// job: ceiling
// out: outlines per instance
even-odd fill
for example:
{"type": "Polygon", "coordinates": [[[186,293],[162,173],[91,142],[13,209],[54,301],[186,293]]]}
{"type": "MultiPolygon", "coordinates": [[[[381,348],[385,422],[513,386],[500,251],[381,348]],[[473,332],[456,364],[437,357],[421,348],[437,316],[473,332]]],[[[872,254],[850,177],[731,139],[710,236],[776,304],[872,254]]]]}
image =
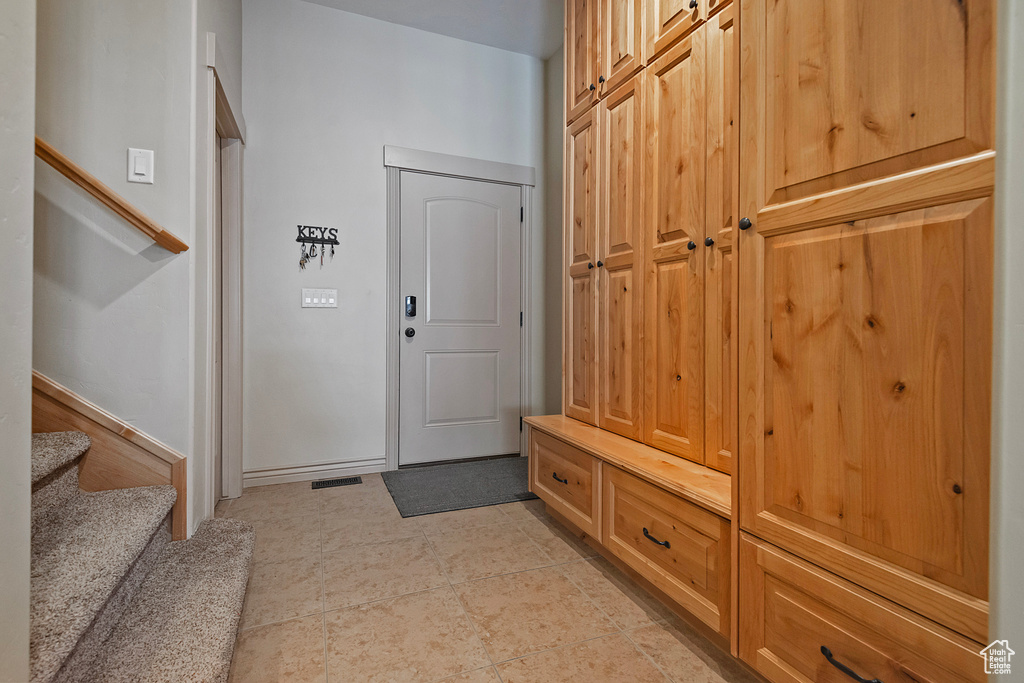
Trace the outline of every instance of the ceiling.
{"type": "Polygon", "coordinates": [[[563,43],[564,0],[306,0],[313,3],[431,32],[545,59],[551,56],[563,43]]]}

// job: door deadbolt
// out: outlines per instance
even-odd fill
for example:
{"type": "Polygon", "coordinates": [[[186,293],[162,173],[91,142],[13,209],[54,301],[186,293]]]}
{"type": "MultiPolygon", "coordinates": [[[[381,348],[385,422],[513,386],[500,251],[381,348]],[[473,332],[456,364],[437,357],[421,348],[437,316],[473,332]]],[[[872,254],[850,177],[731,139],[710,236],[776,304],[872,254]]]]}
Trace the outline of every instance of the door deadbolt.
{"type": "Polygon", "coordinates": [[[416,317],[416,296],[407,296],[405,299],[405,317],[416,317]]]}

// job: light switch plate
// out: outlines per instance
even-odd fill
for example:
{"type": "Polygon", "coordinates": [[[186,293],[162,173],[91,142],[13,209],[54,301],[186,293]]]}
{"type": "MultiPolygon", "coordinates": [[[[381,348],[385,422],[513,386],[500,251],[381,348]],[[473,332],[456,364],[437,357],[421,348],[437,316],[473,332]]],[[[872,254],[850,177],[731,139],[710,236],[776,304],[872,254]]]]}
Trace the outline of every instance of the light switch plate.
{"type": "Polygon", "coordinates": [[[337,308],[337,289],[314,289],[302,288],[301,307],[306,308],[337,308]]]}
{"type": "Polygon", "coordinates": [[[132,148],[128,148],[127,182],[153,184],[154,182],[154,152],[151,150],[147,150],[132,148]]]}

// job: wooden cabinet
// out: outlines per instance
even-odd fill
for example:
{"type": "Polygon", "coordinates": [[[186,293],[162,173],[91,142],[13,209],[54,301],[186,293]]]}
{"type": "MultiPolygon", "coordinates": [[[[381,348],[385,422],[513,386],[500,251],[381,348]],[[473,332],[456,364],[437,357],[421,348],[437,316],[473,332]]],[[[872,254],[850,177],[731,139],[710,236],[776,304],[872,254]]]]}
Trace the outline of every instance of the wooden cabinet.
{"type": "Polygon", "coordinates": [[[567,277],[564,299],[564,348],[563,377],[564,411],[566,415],[593,424],[597,424],[598,406],[597,346],[597,326],[597,163],[598,143],[595,110],[590,110],[568,128],[566,139],[565,178],[565,226],[564,233],[567,277]]]}
{"type": "Polygon", "coordinates": [[[530,437],[530,490],[542,498],[566,519],[595,538],[600,536],[600,498],[601,494],[600,473],[601,462],[590,455],[544,433],[532,431],[530,437]]]}
{"type": "Polygon", "coordinates": [[[729,521],[689,503],[637,477],[611,466],[604,466],[604,499],[602,544],[617,557],[714,630],[725,635],[729,633],[729,590],[730,564],[729,521]]]}
{"type": "Polygon", "coordinates": [[[645,443],[726,472],[731,472],[735,424],[735,378],[736,278],[734,236],[737,195],[736,169],[738,148],[735,7],[728,6],[666,51],[646,69],[647,127],[645,250],[647,259],[645,366],[645,443]]]}
{"type": "Polygon", "coordinates": [[[846,683],[852,679],[829,661],[822,648],[836,661],[866,680],[948,683],[985,680],[984,665],[978,644],[768,544],[743,534],[740,547],[742,567],[740,597],[743,613],[740,622],[740,655],[774,683],[846,683]]]}
{"type": "Polygon", "coordinates": [[[603,0],[566,0],[565,82],[566,86],[566,112],[567,122],[571,123],[590,108],[598,99],[599,93],[598,86],[599,50],[600,44],[599,3],[603,0]]]}
{"type": "Polygon", "coordinates": [[[987,642],[987,604],[993,228],[993,3],[988,0],[891,2],[884,0],[750,0],[742,4],[744,55],[741,78],[740,207],[751,226],[739,231],[739,290],[740,522],[746,530],[982,643],[987,642]]]}
{"type": "Polygon", "coordinates": [[[643,66],[643,10],[644,0],[603,0],[601,7],[600,24],[601,45],[598,82],[601,96],[605,96],[627,80],[643,66]]]}
{"type": "Polygon", "coordinates": [[[660,55],[677,41],[698,26],[707,16],[706,0],[646,0],[645,22],[646,42],[646,55],[649,63],[660,55]]]}

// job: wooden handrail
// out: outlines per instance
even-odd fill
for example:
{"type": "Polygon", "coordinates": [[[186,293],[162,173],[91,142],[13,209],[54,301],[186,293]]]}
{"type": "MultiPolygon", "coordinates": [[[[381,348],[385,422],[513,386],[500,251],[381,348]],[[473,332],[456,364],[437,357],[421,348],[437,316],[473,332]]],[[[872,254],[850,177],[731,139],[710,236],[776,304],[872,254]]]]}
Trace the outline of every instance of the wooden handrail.
{"type": "Polygon", "coordinates": [[[106,185],[37,136],[35,140],[35,154],[73,182],[78,185],[164,248],[176,254],[188,250],[188,245],[153,221],[106,185]]]}

